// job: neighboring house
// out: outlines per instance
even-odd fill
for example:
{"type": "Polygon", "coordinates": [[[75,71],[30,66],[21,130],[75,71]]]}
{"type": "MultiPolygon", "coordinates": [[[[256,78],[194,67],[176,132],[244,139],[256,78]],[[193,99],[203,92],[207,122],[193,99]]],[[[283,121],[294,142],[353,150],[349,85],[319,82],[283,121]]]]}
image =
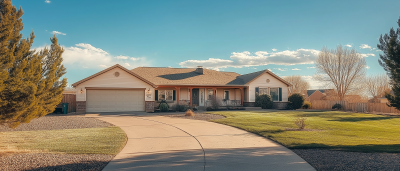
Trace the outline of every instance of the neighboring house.
{"type": "Polygon", "coordinates": [[[232,72],[223,72],[200,68],[170,68],[148,67],[140,67],[129,70],[117,64],[71,85],[76,88],[76,104],[78,113],[93,112],[143,111],[153,112],[156,105],[162,100],[166,100],[168,104],[184,103],[194,106],[206,106],[210,105],[210,100],[215,94],[223,105],[250,106],[254,106],[255,98],[256,94],[270,94],[273,100],[275,108],[284,108],[288,101],[288,87],[290,84],[268,70],[264,70],[248,74],[242,75],[232,72]]]}
{"type": "Polygon", "coordinates": [[[323,97],[326,97],[326,92],[329,91],[333,91],[333,89],[318,89],[316,90],[307,90],[306,97],[305,96],[306,101],[309,101],[310,102],[314,100],[322,100],[323,97]]]}
{"type": "MultiPolygon", "coordinates": [[[[388,99],[384,96],[386,95],[381,96],[383,97],[377,98],[378,99],[378,103],[389,103],[388,99]]],[[[394,95],[393,89],[392,91],[391,89],[390,94],[394,95]]]]}

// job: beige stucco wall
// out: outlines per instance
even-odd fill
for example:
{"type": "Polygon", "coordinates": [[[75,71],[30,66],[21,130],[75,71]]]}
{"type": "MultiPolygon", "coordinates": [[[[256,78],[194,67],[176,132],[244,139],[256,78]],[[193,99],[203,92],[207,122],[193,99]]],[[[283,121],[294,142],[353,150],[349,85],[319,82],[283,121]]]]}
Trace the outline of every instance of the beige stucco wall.
{"type": "Polygon", "coordinates": [[[255,89],[256,87],[265,88],[276,88],[281,87],[282,89],[282,102],[287,102],[288,100],[288,89],[287,85],[282,82],[271,75],[267,73],[265,73],[260,76],[246,85],[247,86],[249,86],[248,93],[248,102],[255,102],[255,89]],[[266,81],[268,78],[270,81],[268,84],[266,81]]]}
{"type": "Polygon", "coordinates": [[[154,101],[154,88],[150,85],[146,83],[134,76],[130,74],[119,68],[115,68],[103,74],[102,74],[83,83],[78,85],[76,88],[76,100],[79,101],[86,101],[86,87],[95,87],[116,88],[145,88],[146,90],[150,89],[152,93],[150,98],[148,98],[146,94],[144,101],[154,101]],[[113,73],[118,72],[121,74],[117,77],[115,77],[113,73]],[[83,93],[80,93],[81,88],[83,91],[83,93]]]}

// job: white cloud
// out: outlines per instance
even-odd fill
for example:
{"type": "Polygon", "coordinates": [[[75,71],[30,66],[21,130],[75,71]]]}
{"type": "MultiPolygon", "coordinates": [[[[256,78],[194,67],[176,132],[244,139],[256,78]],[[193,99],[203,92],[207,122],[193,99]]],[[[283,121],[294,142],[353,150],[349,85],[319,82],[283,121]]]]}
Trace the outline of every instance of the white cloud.
{"type": "Polygon", "coordinates": [[[361,56],[362,57],[375,56],[375,54],[369,53],[367,54],[360,54],[361,56]]]}
{"type": "Polygon", "coordinates": [[[370,67],[368,66],[364,67],[367,69],[370,69],[370,67]]]}
{"type": "Polygon", "coordinates": [[[277,51],[277,49],[273,48],[272,51],[277,51]]]}
{"type": "MultiPolygon", "coordinates": [[[[116,64],[120,64],[128,67],[133,68],[141,66],[147,66],[151,65],[151,61],[149,61],[144,57],[139,58],[135,58],[135,62],[129,59],[133,57],[117,55],[117,56],[112,55],[105,51],[100,48],[95,47],[90,44],[83,43],[79,43],[74,46],[68,47],[64,47],[64,52],[62,56],[63,58],[63,64],[67,66],[74,67],[78,66],[84,68],[106,68],[116,64]]],[[[35,50],[40,50],[45,47],[40,47],[35,50]]]]}
{"type": "Polygon", "coordinates": [[[46,0],[43,2],[47,3],[51,3],[51,1],[50,0],[46,0]]]}
{"type": "Polygon", "coordinates": [[[317,67],[307,67],[307,69],[315,68],[317,67]]]}
{"type": "Polygon", "coordinates": [[[317,81],[313,79],[313,76],[300,76],[309,83],[310,87],[310,89],[319,89],[324,88],[324,83],[317,81]]]}
{"type": "Polygon", "coordinates": [[[371,46],[370,46],[366,44],[361,44],[360,48],[363,49],[371,49],[371,46]]]}
{"type": "Polygon", "coordinates": [[[53,31],[49,34],[58,35],[65,35],[67,34],[57,31],[53,31]]]}
{"type": "Polygon", "coordinates": [[[138,58],[133,57],[129,58],[133,61],[144,60],[146,58],[142,57],[138,58]]]}
{"type": "Polygon", "coordinates": [[[312,49],[298,49],[293,51],[287,50],[279,52],[275,52],[269,53],[265,51],[258,51],[253,54],[248,51],[240,52],[232,52],[230,59],[226,59],[210,58],[206,60],[189,60],[178,63],[182,67],[186,67],[193,68],[197,66],[202,66],[206,68],[215,69],[225,68],[230,67],[238,68],[254,66],[259,66],[271,64],[280,65],[285,65],[308,64],[313,64],[318,56],[319,51],[312,49]]]}
{"type": "Polygon", "coordinates": [[[291,70],[300,70],[302,69],[294,68],[291,70]]]}
{"type": "Polygon", "coordinates": [[[351,47],[353,46],[351,44],[347,44],[345,46],[352,48],[351,47]]]}
{"type": "Polygon", "coordinates": [[[123,56],[119,55],[121,56],[117,56],[114,58],[119,59],[128,59],[130,57],[126,56],[123,56]]]}
{"type": "Polygon", "coordinates": [[[281,71],[287,71],[287,68],[273,68],[278,70],[281,71]]]}
{"type": "Polygon", "coordinates": [[[377,52],[382,51],[378,49],[377,51],[376,49],[377,52]]]}

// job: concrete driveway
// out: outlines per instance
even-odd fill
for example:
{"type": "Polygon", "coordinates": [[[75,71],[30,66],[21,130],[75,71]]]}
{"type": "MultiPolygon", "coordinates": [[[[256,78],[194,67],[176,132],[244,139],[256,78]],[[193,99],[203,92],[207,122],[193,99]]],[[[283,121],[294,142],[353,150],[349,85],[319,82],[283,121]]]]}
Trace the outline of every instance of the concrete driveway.
{"type": "Polygon", "coordinates": [[[106,121],[122,128],[127,135],[128,139],[126,146],[123,149],[103,170],[146,170],[189,171],[215,170],[213,171],[260,170],[316,170],[294,153],[286,148],[270,140],[239,129],[224,125],[205,121],[157,116],[146,116],[140,117],[129,115],[120,114],[116,115],[99,115],[98,119],[106,121]]]}

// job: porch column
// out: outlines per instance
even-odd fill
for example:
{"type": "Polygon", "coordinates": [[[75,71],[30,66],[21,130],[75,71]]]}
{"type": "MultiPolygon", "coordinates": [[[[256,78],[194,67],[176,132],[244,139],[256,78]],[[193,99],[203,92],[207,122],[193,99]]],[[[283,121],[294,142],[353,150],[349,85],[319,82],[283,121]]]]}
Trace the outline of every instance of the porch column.
{"type": "Polygon", "coordinates": [[[244,97],[243,96],[244,92],[243,94],[243,88],[241,86],[240,90],[241,94],[241,106],[243,106],[244,97]]]}
{"type": "Polygon", "coordinates": [[[190,87],[189,86],[190,94],[190,106],[192,106],[192,89],[194,88],[190,87]]]}
{"type": "Polygon", "coordinates": [[[179,96],[180,91],[180,87],[175,87],[176,89],[176,98],[178,106],[179,104],[179,100],[180,94],[179,96]]]}

